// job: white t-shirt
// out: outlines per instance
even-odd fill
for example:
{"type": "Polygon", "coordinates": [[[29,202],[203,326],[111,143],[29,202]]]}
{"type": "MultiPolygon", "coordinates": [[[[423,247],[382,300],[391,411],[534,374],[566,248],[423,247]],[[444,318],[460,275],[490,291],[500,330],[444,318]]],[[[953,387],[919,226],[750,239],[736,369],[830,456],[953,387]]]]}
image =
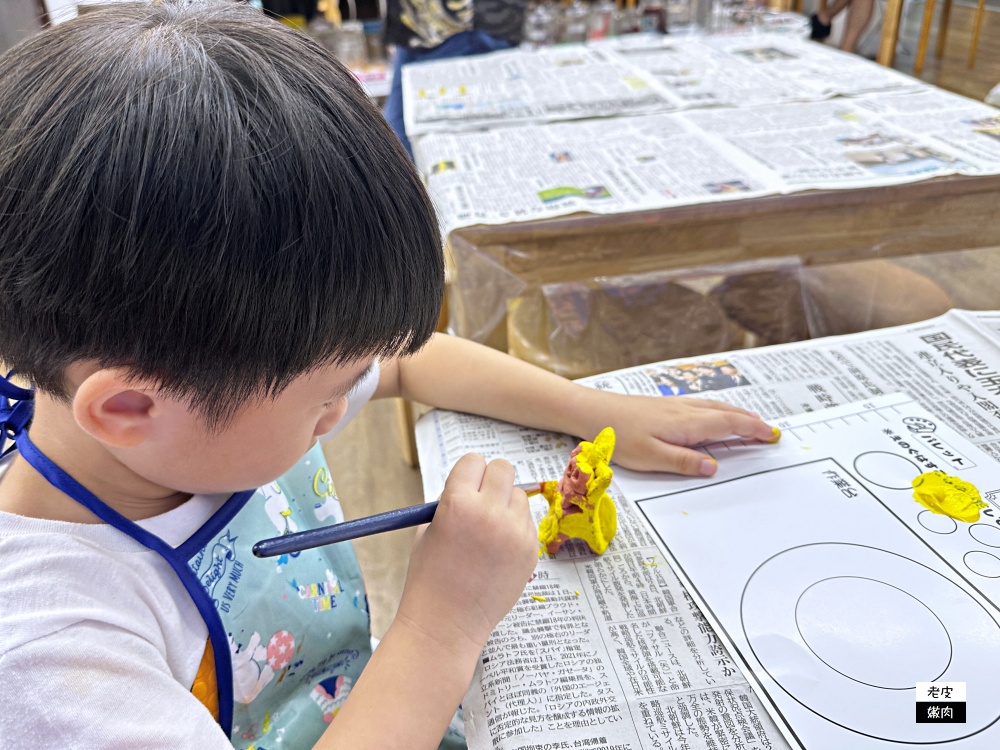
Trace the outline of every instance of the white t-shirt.
{"type": "MultiPolygon", "coordinates": [[[[97,750],[189,750],[233,748],[229,739],[190,691],[205,648],[208,630],[179,579],[162,558],[109,525],[41,520],[0,512],[0,747],[5,750],[76,749],[97,750]]],[[[176,547],[210,518],[228,496],[197,496],[170,512],[142,521],[138,524],[176,547]]],[[[378,383],[377,363],[351,396],[348,412],[331,434],[339,430],[369,400],[378,383]]]]}

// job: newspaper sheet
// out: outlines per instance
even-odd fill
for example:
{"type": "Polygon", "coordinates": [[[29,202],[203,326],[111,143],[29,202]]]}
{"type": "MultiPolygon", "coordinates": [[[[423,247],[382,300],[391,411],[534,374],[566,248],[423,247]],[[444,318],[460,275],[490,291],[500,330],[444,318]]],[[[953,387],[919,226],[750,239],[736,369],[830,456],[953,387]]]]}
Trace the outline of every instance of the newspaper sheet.
{"type": "Polygon", "coordinates": [[[820,189],[852,189],[904,183],[955,174],[1000,174],[1000,110],[934,90],[927,92],[883,94],[744,108],[708,108],[672,113],[502,128],[488,131],[429,134],[415,143],[416,161],[434,201],[444,233],[463,226],[531,221],[585,211],[599,214],[620,213],[820,189]]]}
{"type": "Polygon", "coordinates": [[[677,116],[693,123],[699,130],[719,139],[754,160],[762,171],[769,172],[781,181],[785,193],[818,188],[852,188],[903,183],[959,173],[979,174],[1000,172],[1000,159],[988,164],[959,149],[939,142],[913,126],[919,124],[912,119],[910,129],[902,129],[864,108],[861,99],[838,99],[817,102],[775,105],[765,108],[697,110],[677,116]]]}
{"type": "Polygon", "coordinates": [[[438,130],[472,129],[502,125],[673,110],[682,106],[682,101],[657,82],[652,75],[630,64],[611,50],[578,45],[563,45],[535,50],[521,49],[507,50],[486,55],[412,64],[403,67],[402,76],[405,128],[410,138],[438,130]]]}
{"type": "MultiPolygon", "coordinates": [[[[784,748],[791,746],[723,642],[665,561],[632,499],[654,496],[671,476],[618,470],[611,491],[619,508],[619,531],[612,548],[600,558],[571,543],[553,559],[542,559],[521,601],[491,637],[465,701],[471,750],[534,750],[539,747],[593,747],[602,750],[784,748]]],[[[579,381],[588,386],[621,393],[716,398],[748,408],[789,427],[797,415],[902,392],[992,459],[1000,459],[1000,313],[951,312],[929,321],[890,329],[629,368],[579,381]]],[[[417,437],[426,499],[437,498],[450,468],[464,452],[476,451],[489,458],[502,456],[514,463],[518,483],[560,477],[576,439],[453,412],[433,411],[417,422],[417,437]]],[[[533,507],[537,520],[543,513],[540,503],[533,507]]]]}
{"type": "Polygon", "coordinates": [[[405,65],[402,74],[405,127],[410,140],[427,133],[444,130],[493,128],[507,125],[675,110],[689,107],[722,106],[736,107],[925,88],[920,81],[866,60],[783,33],[758,33],[741,35],[668,37],[657,35],[633,35],[585,45],[564,45],[535,49],[521,48],[484,55],[405,65]]]}
{"type": "Polygon", "coordinates": [[[814,100],[892,90],[906,91],[927,88],[920,81],[854,55],[841,52],[784,34],[755,34],[736,37],[645,37],[629,44],[620,43],[614,47],[621,56],[639,68],[647,71],[682,100],[688,108],[717,106],[740,107],[814,100]]]}
{"type": "MultiPolygon", "coordinates": [[[[673,573],[631,501],[612,485],[610,490],[618,509],[618,530],[612,548],[599,558],[584,547],[568,542],[555,558],[539,560],[534,576],[510,614],[498,625],[484,650],[463,705],[469,750],[535,750],[539,748],[586,748],[596,750],[703,750],[740,747],[744,750],[786,749],[782,735],[697,605],[673,573]]],[[[537,523],[544,514],[543,503],[532,505],[537,523]]]]}
{"type": "Polygon", "coordinates": [[[658,81],[674,93],[689,107],[724,106],[728,107],[751,106],[824,98],[811,89],[802,89],[797,78],[776,78],[769,71],[747,60],[718,51],[696,38],[675,40],[650,40],[648,46],[632,46],[618,48],[619,54],[630,62],[654,75],[658,81]]]}
{"type": "Polygon", "coordinates": [[[785,78],[795,81],[802,90],[813,92],[814,97],[852,96],[883,91],[923,89],[927,87],[919,80],[855,55],[799,38],[775,34],[760,34],[746,37],[705,37],[703,43],[708,47],[732,59],[753,67],[775,78],[785,78]]]}
{"type": "Polygon", "coordinates": [[[962,154],[977,169],[964,169],[964,173],[996,173],[996,165],[1000,160],[1000,109],[937,89],[927,89],[921,91],[898,93],[891,96],[873,97],[857,101],[860,107],[879,114],[883,121],[902,130],[921,133],[962,154]]]}
{"type": "Polygon", "coordinates": [[[714,145],[684,122],[665,114],[641,117],[583,121],[453,134],[432,134],[422,139],[416,148],[417,162],[434,202],[445,234],[458,226],[525,221],[583,211],[606,214],[773,194],[781,188],[775,177],[763,172],[748,158],[723,145],[714,145]]]}

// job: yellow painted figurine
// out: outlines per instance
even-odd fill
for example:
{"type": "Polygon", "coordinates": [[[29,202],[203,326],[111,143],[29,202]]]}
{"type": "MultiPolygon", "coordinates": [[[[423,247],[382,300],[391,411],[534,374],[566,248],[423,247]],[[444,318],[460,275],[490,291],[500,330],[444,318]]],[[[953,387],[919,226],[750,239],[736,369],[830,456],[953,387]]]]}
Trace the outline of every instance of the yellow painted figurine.
{"type": "Polygon", "coordinates": [[[613,473],[609,463],[615,446],[615,432],[609,427],[602,430],[592,442],[583,441],[573,452],[563,477],[558,481],[549,481],[540,483],[540,491],[548,502],[549,510],[539,525],[539,541],[549,554],[557,553],[563,542],[570,538],[583,539],[596,554],[603,554],[617,531],[617,513],[613,500],[607,493],[613,473]]]}

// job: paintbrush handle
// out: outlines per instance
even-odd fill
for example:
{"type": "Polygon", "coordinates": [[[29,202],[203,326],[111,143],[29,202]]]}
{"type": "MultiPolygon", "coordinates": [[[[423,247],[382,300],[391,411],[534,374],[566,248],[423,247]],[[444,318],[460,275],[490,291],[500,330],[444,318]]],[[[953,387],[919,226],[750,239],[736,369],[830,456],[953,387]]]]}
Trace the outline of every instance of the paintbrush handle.
{"type": "Polygon", "coordinates": [[[433,518],[439,502],[434,502],[400,508],[379,514],[318,528],[267,539],[257,542],[252,549],[254,555],[258,557],[270,557],[287,554],[384,532],[406,528],[429,523],[433,518]]]}

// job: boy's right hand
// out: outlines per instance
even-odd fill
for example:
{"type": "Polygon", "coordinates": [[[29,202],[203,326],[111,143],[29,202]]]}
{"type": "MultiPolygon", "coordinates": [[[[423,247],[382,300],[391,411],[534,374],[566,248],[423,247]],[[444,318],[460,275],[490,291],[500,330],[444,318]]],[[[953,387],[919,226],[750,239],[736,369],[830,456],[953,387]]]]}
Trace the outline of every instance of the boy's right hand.
{"type": "Polygon", "coordinates": [[[466,652],[478,656],[495,626],[514,605],[527,583],[538,559],[537,534],[524,491],[514,486],[515,471],[508,462],[500,459],[487,463],[483,457],[468,453],[458,461],[448,477],[433,521],[415,543],[396,620],[454,652],[466,652]]]}

